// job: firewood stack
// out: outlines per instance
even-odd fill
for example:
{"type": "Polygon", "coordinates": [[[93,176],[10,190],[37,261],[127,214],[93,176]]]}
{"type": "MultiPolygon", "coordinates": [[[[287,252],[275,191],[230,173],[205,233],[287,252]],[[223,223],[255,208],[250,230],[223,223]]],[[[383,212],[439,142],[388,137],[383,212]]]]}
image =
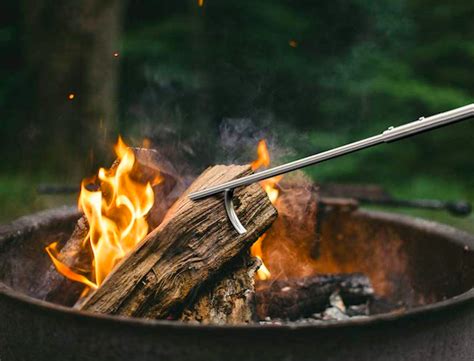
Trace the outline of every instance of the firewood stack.
{"type": "MultiPolygon", "coordinates": [[[[135,148],[137,176],[141,179],[150,183],[157,176],[165,179],[154,187],[156,201],[148,217],[151,231],[113,270],[99,287],[80,299],[75,306],[85,311],[127,316],[161,319],[177,319],[187,322],[227,324],[247,323],[269,318],[297,319],[323,310],[334,293],[342,294],[345,302],[367,303],[373,293],[368,279],[361,276],[346,275],[293,278],[277,281],[259,282],[257,291],[255,285],[255,274],[262,261],[249,255],[251,245],[268,230],[277,217],[277,211],[260,185],[254,184],[236,190],[234,202],[238,216],[248,232],[240,236],[227,219],[222,196],[211,197],[195,202],[189,199],[189,193],[244,176],[252,172],[250,166],[219,165],[208,168],[188,187],[172,166],[155,151],[135,148]]],[[[72,236],[59,252],[59,259],[69,267],[78,267],[91,260],[91,251],[86,247],[80,247],[88,230],[87,220],[81,217],[72,236]]],[[[52,271],[43,293],[43,299],[72,306],[84,290],[84,285],[70,281],[52,271]]],[[[288,198],[294,192],[300,197],[302,193],[309,202],[309,210],[315,218],[315,190],[305,182],[301,188],[297,183],[288,188],[288,198]]],[[[279,229],[288,224],[307,233],[314,233],[314,219],[308,227],[300,213],[298,220],[289,220],[287,215],[275,224],[279,229]]],[[[308,235],[304,247],[310,247],[308,235]]]]}

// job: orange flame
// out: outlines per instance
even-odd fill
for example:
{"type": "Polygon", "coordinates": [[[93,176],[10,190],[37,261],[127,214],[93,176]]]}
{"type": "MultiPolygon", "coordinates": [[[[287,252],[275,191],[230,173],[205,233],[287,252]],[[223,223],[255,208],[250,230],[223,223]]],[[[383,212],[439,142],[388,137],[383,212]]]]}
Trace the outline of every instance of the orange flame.
{"type": "Polygon", "coordinates": [[[263,261],[262,256],[263,258],[262,243],[266,236],[266,233],[257,239],[257,240],[251,247],[251,254],[262,261],[262,263],[260,267],[257,271],[257,275],[258,279],[262,280],[266,280],[270,278],[271,277],[271,273],[270,272],[263,261]]]}
{"type": "Polygon", "coordinates": [[[251,164],[252,170],[256,170],[262,167],[268,167],[270,164],[270,157],[267,145],[265,140],[260,140],[257,147],[257,159],[252,162],[251,164]]]}
{"type": "MultiPolygon", "coordinates": [[[[258,258],[263,262],[257,273],[257,277],[261,280],[265,280],[271,278],[271,273],[265,265],[263,258],[262,243],[267,234],[263,234],[251,247],[251,255],[258,258]]],[[[257,159],[251,164],[252,170],[256,170],[262,167],[268,167],[270,164],[270,156],[267,145],[265,140],[260,140],[257,149],[257,159]]],[[[279,195],[279,191],[277,187],[278,182],[282,179],[282,176],[277,176],[259,182],[266,192],[272,204],[275,204],[279,195]]]]}
{"type": "Polygon", "coordinates": [[[57,244],[53,243],[45,249],[59,272],[69,279],[83,283],[91,288],[97,288],[120,260],[130,251],[147,235],[149,227],[145,218],[154,203],[154,196],[151,183],[143,184],[133,179],[131,174],[135,161],[135,156],[132,150],[119,138],[115,148],[115,152],[118,158],[118,164],[110,169],[99,168],[98,177],[100,184],[100,190],[88,190],[87,185],[91,182],[83,180],[78,203],[89,223],[89,232],[83,244],[85,247],[89,243],[93,255],[92,270],[93,280],[88,279],[58,260],[56,248],[57,244]]]}
{"type": "Polygon", "coordinates": [[[57,242],[54,242],[46,247],[46,251],[50,257],[57,270],[71,280],[83,283],[89,287],[94,289],[98,288],[96,284],[90,281],[84,276],[79,274],[74,271],[69,267],[58,260],[57,242]]]}

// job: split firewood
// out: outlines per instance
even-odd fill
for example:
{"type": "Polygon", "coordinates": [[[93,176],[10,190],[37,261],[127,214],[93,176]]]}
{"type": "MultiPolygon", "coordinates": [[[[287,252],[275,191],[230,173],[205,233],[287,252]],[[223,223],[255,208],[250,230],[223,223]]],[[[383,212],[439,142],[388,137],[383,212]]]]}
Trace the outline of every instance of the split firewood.
{"type": "MultiPolygon", "coordinates": [[[[313,250],[317,248],[317,242],[316,215],[318,199],[317,187],[306,177],[299,172],[293,175],[285,177],[278,185],[280,196],[277,202],[277,207],[281,210],[277,219],[267,233],[265,240],[272,242],[271,246],[267,242],[266,252],[271,255],[265,258],[271,266],[275,276],[286,278],[302,274],[305,261],[298,262],[303,267],[295,267],[293,262],[297,257],[306,259],[312,256],[313,250]],[[289,257],[293,253],[291,269],[287,270],[284,263],[278,260],[289,257]]],[[[189,322],[210,323],[222,324],[227,323],[248,323],[255,312],[254,296],[254,279],[249,277],[251,268],[244,268],[237,272],[231,272],[216,284],[212,282],[210,290],[206,289],[192,306],[186,308],[181,316],[181,320],[189,322]],[[240,305],[245,312],[236,311],[240,305]],[[234,303],[235,299],[247,302],[234,303]],[[246,295],[245,299],[240,295],[246,295]]]]}
{"type": "Polygon", "coordinates": [[[256,315],[259,320],[263,320],[267,317],[293,320],[298,318],[311,316],[312,314],[322,312],[329,304],[329,298],[334,292],[338,292],[346,306],[363,304],[369,301],[374,295],[374,291],[370,282],[367,276],[360,274],[338,274],[334,275],[318,275],[299,279],[268,281],[259,281],[257,284],[257,290],[255,295],[256,309],[256,315]]]}
{"type": "MultiPolygon", "coordinates": [[[[179,174],[170,162],[157,151],[152,149],[138,148],[132,148],[135,155],[135,162],[132,174],[136,180],[144,184],[148,182],[152,185],[154,196],[157,201],[153,204],[147,219],[151,230],[161,223],[167,211],[183,192],[189,182],[186,177],[179,174]]],[[[57,257],[61,263],[73,270],[82,270],[81,275],[90,276],[86,270],[91,270],[92,258],[90,246],[84,242],[89,230],[87,219],[83,216],[78,221],[75,229],[70,238],[59,251],[57,257]]],[[[41,299],[67,306],[73,306],[85,288],[84,284],[72,281],[57,272],[52,264],[36,292],[41,299]]],[[[112,168],[117,166],[119,162],[114,162],[112,168]]]]}
{"type": "Polygon", "coordinates": [[[275,219],[277,214],[266,194],[258,184],[253,184],[235,191],[235,206],[238,215],[248,232],[240,236],[228,221],[224,208],[222,195],[207,198],[195,202],[189,199],[188,193],[235,179],[251,173],[250,166],[216,166],[208,169],[199,177],[168,211],[162,223],[155,229],[127,256],[120,262],[99,288],[86,299],[81,308],[88,311],[112,314],[152,318],[164,318],[172,314],[178,308],[183,305],[196,289],[218,275],[230,262],[247,249],[262,234],[266,231],[275,219]]]}
{"type": "MultiPolygon", "coordinates": [[[[85,288],[84,284],[72,281],[62,275],[58,272],[52,263],[43,278],[43,281],[35,292],[39,298],[52,302],[67,306],[73,306],[85,288]]],[[[76,269],[87,270],[91,268],[92,258],[91,250],[85,242],[89,230],[89,226],[86,218],[83,215],[77,222],[76,226],[71,236],[59,252],[57,257],[60,262],[71,269],[76,269]]],[[[87,272],[82,273],[87,277],[87,272]]]]}
{"type": "Polygon", "coordinates": [[[217,280],[212,280],[200,290],[196,299],[191,301],[191,305],[185,308],[179,319],[186,322],[192,322],[204,324],[241,324],[253,322],[254,314],[255,274],[261,264],[260,259],[250,256],[246,251],[226,272],[222,272],[224,275],[217,280]]]}

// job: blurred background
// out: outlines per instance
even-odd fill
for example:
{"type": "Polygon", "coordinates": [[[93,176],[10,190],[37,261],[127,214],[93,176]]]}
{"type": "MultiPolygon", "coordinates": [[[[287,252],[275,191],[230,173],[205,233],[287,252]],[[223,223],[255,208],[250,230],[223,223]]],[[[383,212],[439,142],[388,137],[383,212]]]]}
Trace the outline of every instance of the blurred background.
{"type": "MultiPolygon", "coordinates": [[[[38,191],[38,186],[55,185],[78,187],[81,179],[94,173],[99,165],[109,165],[113,157],[112,146],[120,133],[129,145],[159,147],[175,162],[198,172],[208,165],[218,162],[248,162],[254,159],[258,140],[263,137],[268,141],[274,165],[379,133],[391,125],[397,125],[473,102],[474,88],[474,2],[466,0],[448,2],[440,0],[336,0],[329,2],[298,0],[223,1],[218,0],[145,1],[131,0],[1,0],[0,9],[0,221],[4,222],[26,213],[60,204],[75,202],[76,194],[46,195],[38,191]]],[[[474,201],[474,121],[469,121],[400,142],[378,147],[309,168],[305,172],[316,181],[358,184],[379,184],[396,197],[408,199],[422,198],[474,201]]],[[[474,232],[474,216],[458,218],[439,212],[404,209],[399,211],[439,220],[474,232]]]]}

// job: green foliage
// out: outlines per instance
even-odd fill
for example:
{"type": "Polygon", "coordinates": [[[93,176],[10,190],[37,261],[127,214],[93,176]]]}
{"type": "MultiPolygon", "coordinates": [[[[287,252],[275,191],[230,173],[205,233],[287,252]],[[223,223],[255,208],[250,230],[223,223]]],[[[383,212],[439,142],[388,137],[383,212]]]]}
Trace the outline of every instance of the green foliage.
{"type": "MultiPolygon", "coordinates": [[[[466,0],[451,2],[439,0],[338,0],[327,2],[300,0],[224,1],[206,0],[202,9],[192,0],[179,2],[129,2],[121,45],[120,120],[121,132],[138,138],[162,132],[159,126],[166,123],[173,131],[172,136],[181,142],[196,141],[193,155],[202,166],[213,161],[218,147],[216,140],[223,118],[251,118],[259,126],[272,119],[281,144],[292,149],[291,158],[310,154],[381,132],[386,128],[472,102],[474,89],[474,29],[472,25],[474,2],[466,0]]],[[[474,200],[473,125],[471,121],[412,139],[372,149],[307,169],[316,180],[381,183],[405,196],[447,197],[454,196],[474,200]]],[[[0,107],[9,110],[2,119],[2,132],[21,133],[21,93],[28,94],[20,66],[10,68],[3,66],[0,70],[0,107]]],[[[19,48],[19,20],[0,28],[0,55],[16,59],[19,48]]]]}

